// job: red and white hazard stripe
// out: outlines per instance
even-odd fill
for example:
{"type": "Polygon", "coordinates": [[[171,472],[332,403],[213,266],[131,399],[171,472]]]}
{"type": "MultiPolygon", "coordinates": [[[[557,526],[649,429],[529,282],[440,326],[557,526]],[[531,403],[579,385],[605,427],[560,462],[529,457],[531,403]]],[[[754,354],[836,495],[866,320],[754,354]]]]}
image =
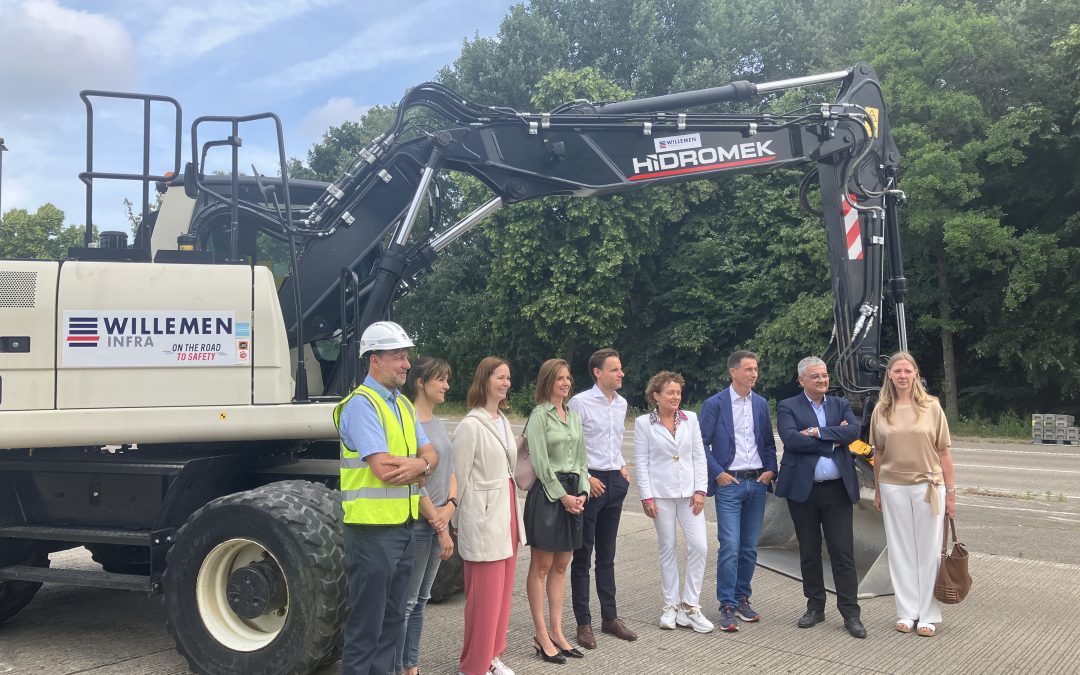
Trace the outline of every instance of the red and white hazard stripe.
{"type": "MultiPolygon", "coordinates": [[[[848,200],[841,197],[841,206],[843,219],[846,235],[848,258],[852,260],[859,260],[863,259],[863,250],[859,214],[857,210],[852,207],[848,200]]],[[[854,194],[847,195],[853,203],[856,199],[854,194]]]]}

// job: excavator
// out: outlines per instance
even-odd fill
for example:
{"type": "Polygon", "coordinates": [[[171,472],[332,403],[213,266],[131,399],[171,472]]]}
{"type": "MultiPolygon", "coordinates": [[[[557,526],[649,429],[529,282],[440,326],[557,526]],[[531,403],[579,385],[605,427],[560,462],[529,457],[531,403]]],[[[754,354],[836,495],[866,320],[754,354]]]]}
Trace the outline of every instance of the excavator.
{"type": "MultiPolygon", "coordinates": [[[[330,410],[360,382],[357,342],[366,325],[388,317],[394,300],[411,290],[452,243],[502,207],[533,198],[607,196],[732,172],[807,165],[799,199],[824,221],[834,300],[831,372],[856,409],[868,414],[884,375],[881,342],[884,299],[891,296],[901,350],[907,346],[899,227],[899,154],[891,136],[881,86],[868,63],[844,70],[760,84],[738,81],[708,89],[616,102],[574,100],[543,114],[472,103],[437,82],[414,87],[401,99],[391,128],[362,149],[345,173],[332,183],[289,179],[280,118],[273,114],[199,117],[190,124],[191,158],[181,169],[182,112],[178,101],[164,96],[95,91],[81,93],[87,112],[86,239],[63,260],[0,260],[0,565],[0,623],[18,614],[44,582],[132,590],[163,597],[168,629],[193,672],[210,674],[306,673],[338,659],[346,601],[337,480],[338,447],[330,410]],[[142,172],[114,173],[94,170],[94,107],[113,99],[136,101],[144,109],[142,172]],[[143,187],[143,214],[130,247],[123,232],[104,232],[93,242],[93,187],[102,180],[133,180],[143,187]],[[441,180],[450,171],[478,179],[493,195],[461,220],[426,237],[415,228],[426,203],[440,221],[441,180]],[[246,175],[240,168],[241,128],[271,124],[277,135],[278,176],[246,175]],[[828,86],[839,91],[789,112],[717,112],[719,104],[765,101],[790,89],[828,86]],[[151,110],[175,113],[173,167],[166,173],[151,172],[151,110]],[[51,553],[85,546],[101,569],[52,567],[51,553]],[[220,176],[206,170],[208,153],[227,153],[231,170],[220,176]],[[156,210],[149,209],[152,185],[162,193],[156,210]],[[809,204],[813,182],[820,186],[820,204],[809,204]]],[[[768,512],[761,563],[775,547],[781,572],[799,574],[786,511],[768,512]]],[[[889,591],[879,583],[884,542],[872,542],[858,560],[869,593],[889,591]]]]}

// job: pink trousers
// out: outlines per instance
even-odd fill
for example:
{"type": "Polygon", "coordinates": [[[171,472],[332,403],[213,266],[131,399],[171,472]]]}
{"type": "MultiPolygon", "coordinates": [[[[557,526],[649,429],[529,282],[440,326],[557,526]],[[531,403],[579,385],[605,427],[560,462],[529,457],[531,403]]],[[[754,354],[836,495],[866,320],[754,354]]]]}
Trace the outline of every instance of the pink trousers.
{"type": "Polygon", "coordinates": [[[468,675],[483,675],[488,672],[492,659],[505,652],[516,566],[519,537],[516,513],[516,490],[511,482],[511,534],[514,554],[504,560],[485,562],[464,561],[465,590],[466,598],[465,611],[464,644],[460,660],[460,671],[468,675]]]}

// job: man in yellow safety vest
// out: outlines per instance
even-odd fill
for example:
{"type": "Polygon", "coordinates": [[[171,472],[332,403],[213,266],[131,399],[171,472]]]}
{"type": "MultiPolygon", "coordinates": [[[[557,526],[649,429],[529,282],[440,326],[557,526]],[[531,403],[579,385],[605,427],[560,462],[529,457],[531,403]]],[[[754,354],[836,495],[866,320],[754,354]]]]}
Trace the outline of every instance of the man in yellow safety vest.
{"type": "Polygon", "coordinates": [[[341,439],[340,485],[343,505],[345,558],[348,573],[349,611],[345,626],[341,673],[345,675],[382,675],[392,672],[397,641],[403,629],[406,595],[414,561],[413,522],[417,519],[421,482],[437,465],[438,457],[416,417],[412,404],[399,391],[410,367],[409,350],[415,344],[398,324],[382,320],[369,326],[360,337],[360,357],[369,364],[365,382],[334,408],[334,421],[341,439]]]}

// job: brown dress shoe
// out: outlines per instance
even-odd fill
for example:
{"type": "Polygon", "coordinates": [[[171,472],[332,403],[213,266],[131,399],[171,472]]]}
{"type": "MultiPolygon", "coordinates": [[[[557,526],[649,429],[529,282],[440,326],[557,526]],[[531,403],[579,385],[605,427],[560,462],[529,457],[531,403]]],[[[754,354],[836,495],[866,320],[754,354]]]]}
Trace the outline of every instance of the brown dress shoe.
{"type": "Polygon", "coordinates": [[[583,647],[587,649],[595,649],[597,645],[591,624],[584,624],[577,627],[577,642],[583,647]]]}
{"type": "Polygon", "coordinates": [[[609,621],[603,621],[601,626],[602,632],[610,634],[620,639],[628,641],[634,641],[638,638],[637,634],[632,631],[625,625],[621,619],[616,619],[609,621]]]}

